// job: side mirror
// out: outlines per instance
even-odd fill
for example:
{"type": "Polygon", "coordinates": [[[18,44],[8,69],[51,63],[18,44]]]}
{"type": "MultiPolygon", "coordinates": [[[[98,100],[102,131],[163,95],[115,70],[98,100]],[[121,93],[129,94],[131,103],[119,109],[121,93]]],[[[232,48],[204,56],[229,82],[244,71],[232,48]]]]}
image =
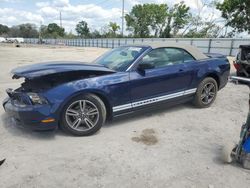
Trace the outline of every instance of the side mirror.
{"type": "Polygon", "coordinates": [[[155,66],[149,63],[142,63],[138,65],[138,70],[145,71],[143,70],[149,69],[153,69],[155,66]]]}
{"type": "Polygon", "coordinates": [[[139,74],[141,74],[141,75],[145,76],[145,70],[148,69],[153,69],[155,66],[149,63],[141,63],[143,64],[139,64],[137,68],[139,74]]]}

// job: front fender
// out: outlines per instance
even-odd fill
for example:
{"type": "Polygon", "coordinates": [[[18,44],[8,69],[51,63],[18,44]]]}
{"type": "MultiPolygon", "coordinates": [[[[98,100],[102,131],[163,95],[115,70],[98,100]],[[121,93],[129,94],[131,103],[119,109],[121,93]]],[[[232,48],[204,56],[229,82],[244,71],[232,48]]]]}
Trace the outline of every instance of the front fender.
{"type": "Polygon", "coordinates": [[[104,102],[107,107],[108,105],[108,110],[110,111],[111,106],[112,106],[110,97],[109,97],[108,93],[105,92],[105,89],[97,88],[91,88],[89,84],[86,82],[81,81],[81,87],[76,87],[77,83],[72,82],[60,85],[45,92],[45,93],[42,94],[47,98],[51,105],[51,113],[55,114],[59,119],[62,110],[65,105],[73,98],[77,96],[82,95],[89,93],[91,93],[95,94],[101,98],[104,102]]]}

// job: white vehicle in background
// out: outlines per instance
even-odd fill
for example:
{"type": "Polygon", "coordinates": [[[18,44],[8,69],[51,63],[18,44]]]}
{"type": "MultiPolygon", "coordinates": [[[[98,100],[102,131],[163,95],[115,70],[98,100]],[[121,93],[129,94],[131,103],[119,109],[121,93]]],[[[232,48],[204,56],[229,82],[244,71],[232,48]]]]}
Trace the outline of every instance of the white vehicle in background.
{"type": "Polygon", "coordinates": [[[0,37],[0,43],[5,42],[6,42],[6,38],[2,37],[0,37]]]}
{"type": "Polygon", "coordinates": [[[6,41],[9,43],[23,43],[24,42],[24,38],[16,37],[14,38],[6,38],[6,41]]]}

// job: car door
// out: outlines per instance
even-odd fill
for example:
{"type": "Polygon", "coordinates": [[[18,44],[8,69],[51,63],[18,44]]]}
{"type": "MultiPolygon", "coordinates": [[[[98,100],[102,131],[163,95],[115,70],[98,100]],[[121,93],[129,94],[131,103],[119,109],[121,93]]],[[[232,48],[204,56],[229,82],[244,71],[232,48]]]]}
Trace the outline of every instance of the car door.
{"type": "Polygon", "coordinates": [[[151,51],[143,57],[130,73],[131,99],[133,107],[144,105],[156,102],[160,100],[172,98],[182,96],[184,91],[191,92],[189,89],[191,83],[194,75],[193,69],[188,65],[194,63],[195,59],[188,53],[182,49],[176,48],[158,48],[151,51]]]}

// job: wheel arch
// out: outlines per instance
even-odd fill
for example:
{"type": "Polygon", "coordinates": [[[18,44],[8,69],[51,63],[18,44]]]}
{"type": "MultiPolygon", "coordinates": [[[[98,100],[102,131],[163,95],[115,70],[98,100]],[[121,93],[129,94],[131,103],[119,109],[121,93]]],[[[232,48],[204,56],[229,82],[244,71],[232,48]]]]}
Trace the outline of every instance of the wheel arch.
{"type": "Polygon", "coordinates": [[[216,82],[219,90],[220,86],[221,82],[220,84],[220,78],[216,72],[211,72],[209,73],[208,73],[202,77],[202,78],[199,83],[203,82],[201,81],[208,77],[210,77],[214,79],[215,79],[216,82]]]}
{"type": "MultiPolygon", "coordinates": [[[[71,100],[76,97],[83,95],[89,94],[93,94],[100,98],[103,102],[105,106],[107,114],[106,115],[106,119],[112,119],[112,107],[108,99],[107,95],[102,92],[103,91],[95,90],[82,90],[84,91],[79,91],[74,93],[66,98],[67,99],[63,101],[63,102],[58,109],[59,109],[57,113],[59,118],[62,116],[63,110],[65,105],[71,100]]],[[[59,122],[60,124],[60,121],[59,122]]]]}
{"type": "MultiPolygon", "coordinates": [[[[216,97],[218,89],[219,89],[219,76],[217,74],[213,73],[208,73],[210,74],[206,74],[199,80],[198,85],[194,98],[193,102],[196,107],[201,108],[206,108],[210,106],[214,101],[216,97]],[[216,82],[217,83],[217,87],[214,91],[214,93],[210,101],[208,100],[210,95],[210,92],[205,94],[207,97],[207,101],[204,102],[203,99],[205,97],[201,98],[201,96],[203,92],[204,86],[208,83],[212,81],[213,79],[214,81],[212,82],[216,82]]],[[[214,87],[215,89],[215,85],[213,83],[214,87]]]]}
{"type": "Polygon", "coordinates": [[[97,91],[92,91],[94,92],[90,92],[90,94],[93,94],[100,98],[103,102],[105,106],[106,110],[106,119],[108,120],[112,119],[112,113],[113,113],[111,104],[110,103],[107,96],[104,94],[97,91]]]}

